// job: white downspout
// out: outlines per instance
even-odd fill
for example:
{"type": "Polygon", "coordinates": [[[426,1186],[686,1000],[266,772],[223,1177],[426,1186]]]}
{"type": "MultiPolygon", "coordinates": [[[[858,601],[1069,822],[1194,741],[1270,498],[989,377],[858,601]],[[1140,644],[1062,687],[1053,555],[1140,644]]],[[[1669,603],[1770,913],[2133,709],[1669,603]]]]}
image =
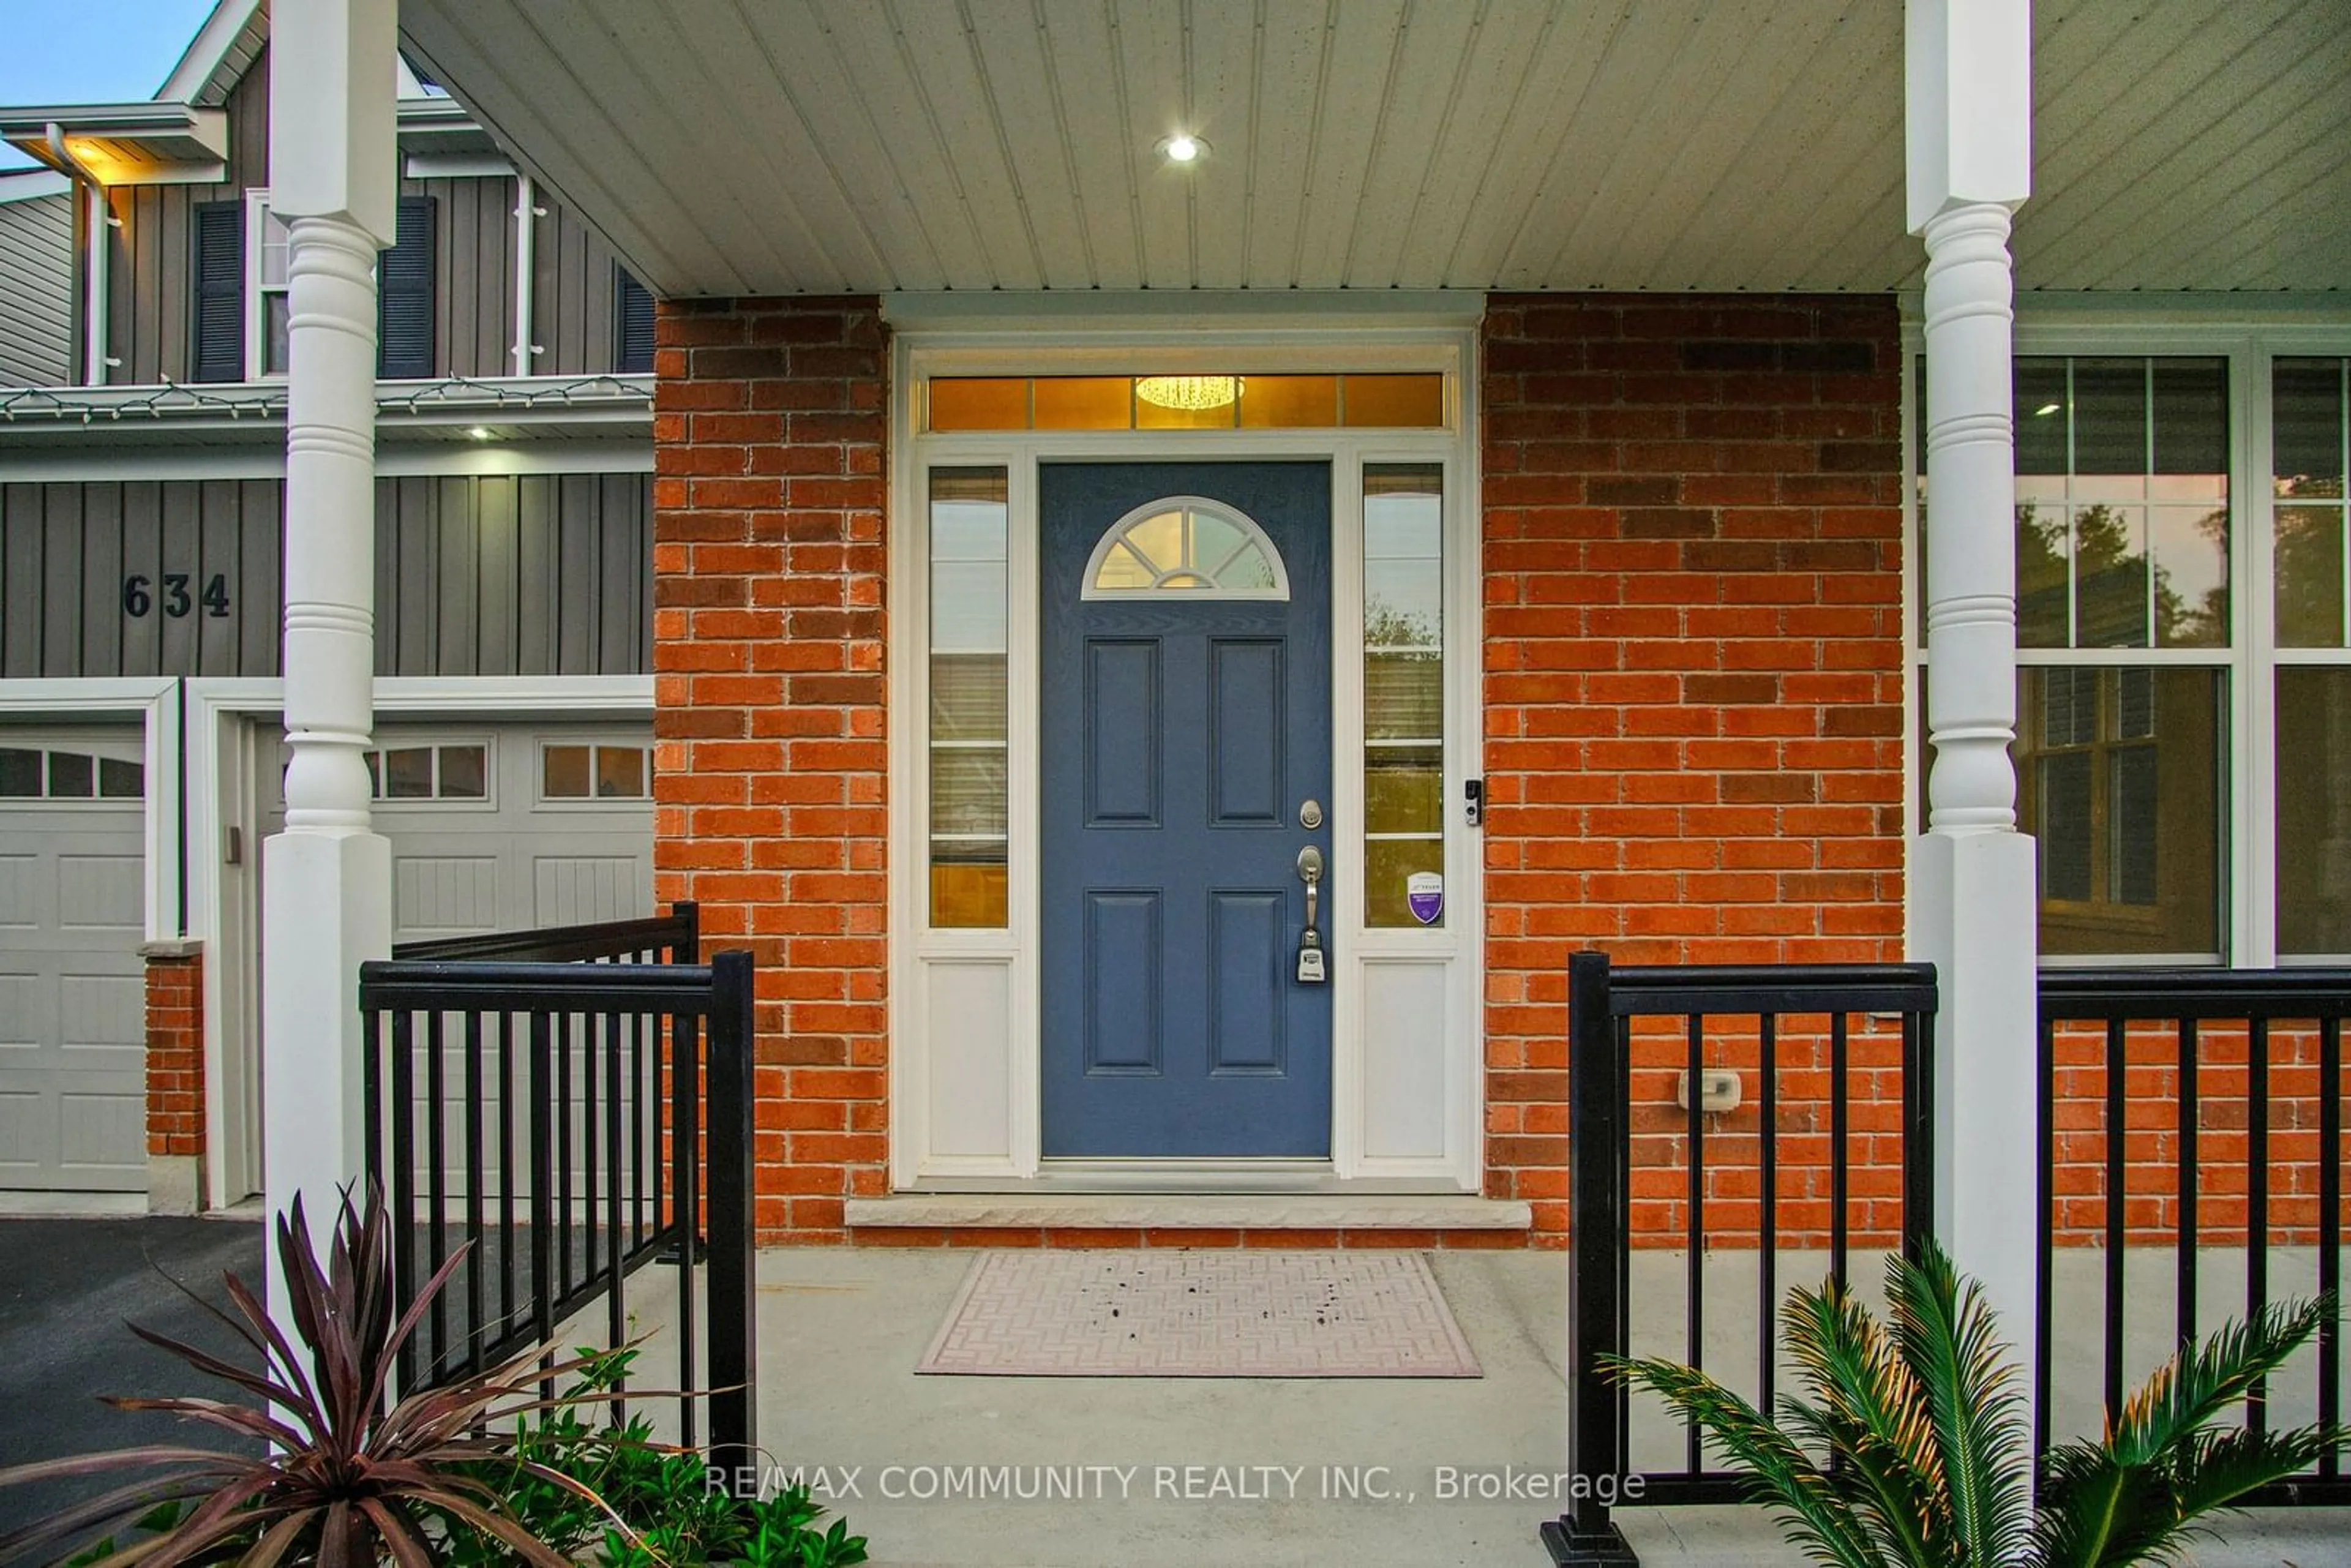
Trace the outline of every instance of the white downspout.
{"type": "Polygon", "coordinates": [[[512,350],[514,374],[520,377],[532,375],[536,350],[533,342],[535,247],[536,219],[538,215],[534,182],[528,173],[518,173],[516,219],[516,335],[512,350]]]}
{"type": "Polygon", "coordinates": [[[52,122],[47,127],[47,142],[57,167],[83,189],[88,242],[85,271],[83,385],[95,387],[107,384],[108,300],[111,218],[103,186],[68,149],[61,125],[52,122]]]}

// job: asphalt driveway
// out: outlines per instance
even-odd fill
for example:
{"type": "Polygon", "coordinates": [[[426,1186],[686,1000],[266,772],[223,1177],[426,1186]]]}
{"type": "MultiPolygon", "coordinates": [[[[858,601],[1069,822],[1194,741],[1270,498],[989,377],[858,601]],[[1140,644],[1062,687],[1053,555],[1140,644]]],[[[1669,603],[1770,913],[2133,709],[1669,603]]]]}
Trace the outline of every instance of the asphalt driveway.
{"type": "MultiPolygon", "coordinates": [[[[220,1276],[231,1270],[256,1288],[262,1276],[264,1227],[249,1221],[165,1218],[0,1218],[0,1468],[77,1453],[158,1442],[225,1446],[230,1439],[204,1426],[150,1412],[124,1413],[98,1403],[101,1395],[234,1394],[233,1390],[131,1335],[125,1320],[242,1360],[250,1360],[230,1335],[171,1283],[178,1280],[225,1308],[220,1276]]],[[[0,1533],[106,1486],[101,1479],[53,1485],[0,1488],[0,1533]]]]}

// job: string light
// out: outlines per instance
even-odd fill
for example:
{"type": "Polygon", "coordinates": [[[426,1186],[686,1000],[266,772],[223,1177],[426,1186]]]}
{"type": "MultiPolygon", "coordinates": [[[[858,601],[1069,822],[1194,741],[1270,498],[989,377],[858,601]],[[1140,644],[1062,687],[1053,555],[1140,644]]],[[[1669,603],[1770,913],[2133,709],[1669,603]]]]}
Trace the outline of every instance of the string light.
{"type": "MultiPolygon", "coordinates": [[[[284,387],[239,388],[226,392],[166,380],[155,387],[107,392],[33,388],[0,388],[0,423],[78,421],[86,426],[101,414],[118,423],[126,415],[158,420],[224,415],[234,422],[247,414],[283,418],[288,404],[284,387]]],[[[650,408],[651,379],[597,375],[558,381],[534,377],[528,382],[496,382],[458,377],[436,382],[402,394],[377,393],[379,412],[415,416],[441,411],[524,411],[559,408],[650,408]]]]}

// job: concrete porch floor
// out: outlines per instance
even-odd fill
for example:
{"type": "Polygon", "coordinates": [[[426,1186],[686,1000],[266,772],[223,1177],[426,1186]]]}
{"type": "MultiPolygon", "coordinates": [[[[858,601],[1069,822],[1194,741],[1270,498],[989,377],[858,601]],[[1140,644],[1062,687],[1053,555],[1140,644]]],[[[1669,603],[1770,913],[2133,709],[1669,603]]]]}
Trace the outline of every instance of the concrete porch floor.
{"type": "MultiPolygon", "coordinates": [[[[1431,1254],[1435,1273],[1485,1373],[1479,1379],[1437,1381],[919,1377],[914,1371],[974,1258],[969,1250],[864,1249],[770,1250],[759,1258],[760,1437],[778,1465],[831,1479],[836,1495],[818,1499],[847,1517],[882,1568],[1198,1568],[1199,1564],[1360,1568],[1548,1563],[1535,1531],[1563,1506],[1552,1498],[1461,1497],[1461,1478],[1550,1477],[1563,1469],[1565,1258],[1558,1253],[1464,1251],[1431,1254]],[[961,1466],[1082,1473],[1079,1498],[925,1497],[961,1466]],[[1458,1495],[1441,1496],[1448,1469],[1458,1495]]],[[[1759,1509],[1624,1509],[1617,1517],[1648,1568],[1761,1568],[1800,1563],[1759,1509]]],[[[2222,1521],[2226,1540],[2199,1545],[2187,1561],[2201,1568],[2312,1568],[2351,1562],[2351,1511],[2265,1511],[2222,1521]]],[[[1752,1358],[1753,1254],[1719,1253],[1709,1261],[1708,1362],[1728,1368],[1752,1358]]],[[[1639,1255],[1633,1282],[1643,1350],[1678,1354],[1683,1319],[1678,1254],[1639,1255]]],[[[646,1381],[670,1367],[671,1270],[648,1268],[632,1280],[632,1307],[647,1343],[646,1381]]],[[[1673,1464],[1681,1434],[1654,1410],[1636,1417],[1635,1457],[1645,1463],[1673,1464]]],[[[1823,1269],[1813,1256],[1782,1254],[1781,1283],[1816,1281],[1823,1269]]],[[[2095,1328],[2070,1361],[2092,1368],[2095,1328]]],[[[1855,1278],[1875,1280],[1878,1261],[1856,1257],[1855,1278]]]]}

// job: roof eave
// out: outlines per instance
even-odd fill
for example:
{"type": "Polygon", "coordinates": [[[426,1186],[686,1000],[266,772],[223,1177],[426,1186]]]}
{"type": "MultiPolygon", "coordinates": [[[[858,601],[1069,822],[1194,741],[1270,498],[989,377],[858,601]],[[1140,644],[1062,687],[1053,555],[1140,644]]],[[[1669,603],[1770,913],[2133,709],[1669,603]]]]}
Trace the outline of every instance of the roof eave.
{"type": "Polygon", "coordinates": [[[235,46],[250,27],[266,38],[267,19],[262,13],[262,0],[219,0],[154,97],[162,102],[202,102],[225,98],[248,62],[235,54],[235,46]]]}
{"type": "Polygon", "coordinates": [[[205,183],[222,178],[228,153],[229,129],[226,111],[179,103],[144,101],[131,103],[11,107],[0,110],[0,138],[57,172],[107,184],[205,183]],[[53,129],[66,146],[61,158],[52,138],[53,129]]]}

